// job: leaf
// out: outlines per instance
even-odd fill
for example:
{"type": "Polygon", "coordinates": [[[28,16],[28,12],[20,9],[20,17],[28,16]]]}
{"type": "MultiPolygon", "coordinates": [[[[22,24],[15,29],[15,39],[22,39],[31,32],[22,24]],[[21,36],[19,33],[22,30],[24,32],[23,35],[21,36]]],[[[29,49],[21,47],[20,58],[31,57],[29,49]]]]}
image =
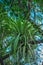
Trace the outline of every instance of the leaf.
{"type": "Polygon", "coordinates": [[[16,51],[19,39],[20,39],[20,34],[17,34],[19,35],[15,38],[14,45],[14,53],[15,55],[16,51]]]}

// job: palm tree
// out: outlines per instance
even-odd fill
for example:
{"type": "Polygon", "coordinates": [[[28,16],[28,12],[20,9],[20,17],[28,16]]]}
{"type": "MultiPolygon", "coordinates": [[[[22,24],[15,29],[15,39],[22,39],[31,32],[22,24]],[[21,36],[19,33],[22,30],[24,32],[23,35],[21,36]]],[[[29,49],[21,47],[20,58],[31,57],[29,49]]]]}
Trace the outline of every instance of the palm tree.
{"type": "MultiPolygon", "coordinates": [[[[19,7],[17,8],[17,6],[15,7],[15,5],[11,3],[11,6],[12,6],[11,8],[11,10],[15,7],[15,10],[17,10],[17,12],[15,14],[19,16],[16,19],[14,19],[12,17],[9,17],[7,15],[8,12],[4,10],[2,7],[5,6],[5,4],[3,4],[3,5],[1,4],[1,6],[2,6],[0,10],[1,13],[0,13],[0,20],[1,22],[0,22],[0,56],[1,56],[2,61],[12,55],[14,57],[14,60],[16,60],[16,65],[19,65],[22,64],[23,65],[22,63],[28,63],[28,62],[31,63],[31,65],[32,65],[32,62],[35,62],[36,59],[35,59],[35,57],[33,53],[34,53],[34,46],[36,46],[36,42],[40,42],[35,40],[35,36],[38,31],[38,34],[40,34],[43,35],[42,30],[40,30],[39,26],[35,24],[36,23],[30,20],[30,19],[28,20],[28,17],[27,18],[25,16],[23,18],[21,14],[22,14],[22,9],[20,9],[19,7]],[[9,48],[10,47],[10,49],[9,52],[7,53],[7,48],[9,48]],[[13,6],[14,5],[14,7],[13,6]],[[13,8],[12,7],[13,7],[13,8]],[[18,10],[19,9],[19,10],[18,10]],[[3,11],[3,12],[2,12],[3,11]],[[32,60],[32,61],[31,60],[32,60]]],[[[9,63],[8,64],[10,65],[10,61],[9,60],[7,60],[9,63]]],[[[25,12],[25,14],[24,15],[29,13],[26,13],[27,12],[27,10],[25,12]]],[[[23,9],[23,12],[25,8],[23,7],[24,9],[23,9]]],[[[9,5],[10,4],[10,1],[9,4],[6,5],[9,5]]],[[[22,4],[24,6],[23,3],[22,4]]],[[[26,2],[25,2],[26,5],[26,2]]],[[[6,63],[6,60],[5,63],[6,63]]],[[[31,5],[29,4],[29,5],[31,5]]],[[[28,15],[28,16],[30,16],[28,15]]],[[[20,3],[21,4],[21,3],[20,3]]],[[[21,7],[22,8],[22,7],[21,7]]],[[[26,15],[27,16],[27,15],[26,15]]]]}
{"type": "MultiPolygon", "coordinates": [[[[7,16],[6,13],[4,13],[1,19],[1,24],[0,28],[1,32],[0,31],[1,40],[0,38],[1,43],[0,48],[1,48],[1,52],[0,52],[2,56],[5,55],[6,48],[10,47],[11,45],[11,49],[9,53],[8,52],[8,56],[12,54],[13,54],[13,55],[19,65],[20,58],[21,60],[23,58],[26,63],[27,60],[27,62],[31,61],[29,59],[29,54],[31,58],[32,56],[33,58],[33,51],[31,46],[33,46],[30,44],[35,44],[36,42],[34,38],[35,33],[39,31],[39,28],[35,27],[30,21],[26,20],[24,20],[19,17],[18,18],[14,20],[13,18],[7,16]],[[11,37],[11,39],[9,39],[10,35],[11,37]],[[8,41],[6,38],[8,37],[8,41]],[[5,42],[5,40],[6,40],[6,41],[5,42]],[[4,42],[4,43],[3,44],[3,42],[4,42]],[[6,45],[5,46],[5,44],[6,44],[6,45]],[[26,60],[26,58],[27,58],[27,59],[26,60]]],[[[1,13],[1,15],[2,15],[2,14],[1,13]]],[[[40,33],[41,35],[41,32],[40,33]]]]}

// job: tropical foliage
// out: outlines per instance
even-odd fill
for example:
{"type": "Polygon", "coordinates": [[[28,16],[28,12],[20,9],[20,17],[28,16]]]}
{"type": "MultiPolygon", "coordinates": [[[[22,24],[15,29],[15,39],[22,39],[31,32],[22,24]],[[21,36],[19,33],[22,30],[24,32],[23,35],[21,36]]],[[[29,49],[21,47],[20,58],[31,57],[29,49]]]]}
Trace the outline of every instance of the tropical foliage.
{"type": "MultiPolygon", "coordinates": [[[[41,40],[37,40],[35,39],[35,35],[38,35],[36,36],[41,35],[42,37],[43,33],[43,30],[40,29],[40,26],[43,25],[43,24],[36,24],[36,19],[38,18],[41,22],[42,17],[38,16],[40,17],[36,17],[36,11],[37,13],[36,8],[36,6],[39,7],[41,13],[43,10],[43,8],[41,6],[43,5],[42,0],[40,0],[38,3],[38,0],[32,0],[34,1],[28,0],[30,1],[25,0],[19,1],[21,0],[16,1],[18,0],[11,0],[13,1],[9,0],[10,1],[6,0],[7,1],[2,0],[4,1],[0,1],[0,7],[1,5],[0,10],[0,60],[2,58],[3,61],[4,59],[5,65],[7,64],[8,65],[22,65],[26,63],[30,63],[30,65],[34,65],[32,64],[37,62],[35,62],[36,59],[34,53],[33,55],[34,51],[35,46],[36,48],[36,43],[40,43],[42,41],[43,42],[41,38],[41,40]],[[31,18],[31,10],[33,10],[34,14],[33,21],[31,18]],[[10,11],[10,15],[9,13],[10,11]]],[[[2,63],[1,61],[0,63],[2,63]]],[[[2,65],[4,65],[3,63],[2,65]]]]}

